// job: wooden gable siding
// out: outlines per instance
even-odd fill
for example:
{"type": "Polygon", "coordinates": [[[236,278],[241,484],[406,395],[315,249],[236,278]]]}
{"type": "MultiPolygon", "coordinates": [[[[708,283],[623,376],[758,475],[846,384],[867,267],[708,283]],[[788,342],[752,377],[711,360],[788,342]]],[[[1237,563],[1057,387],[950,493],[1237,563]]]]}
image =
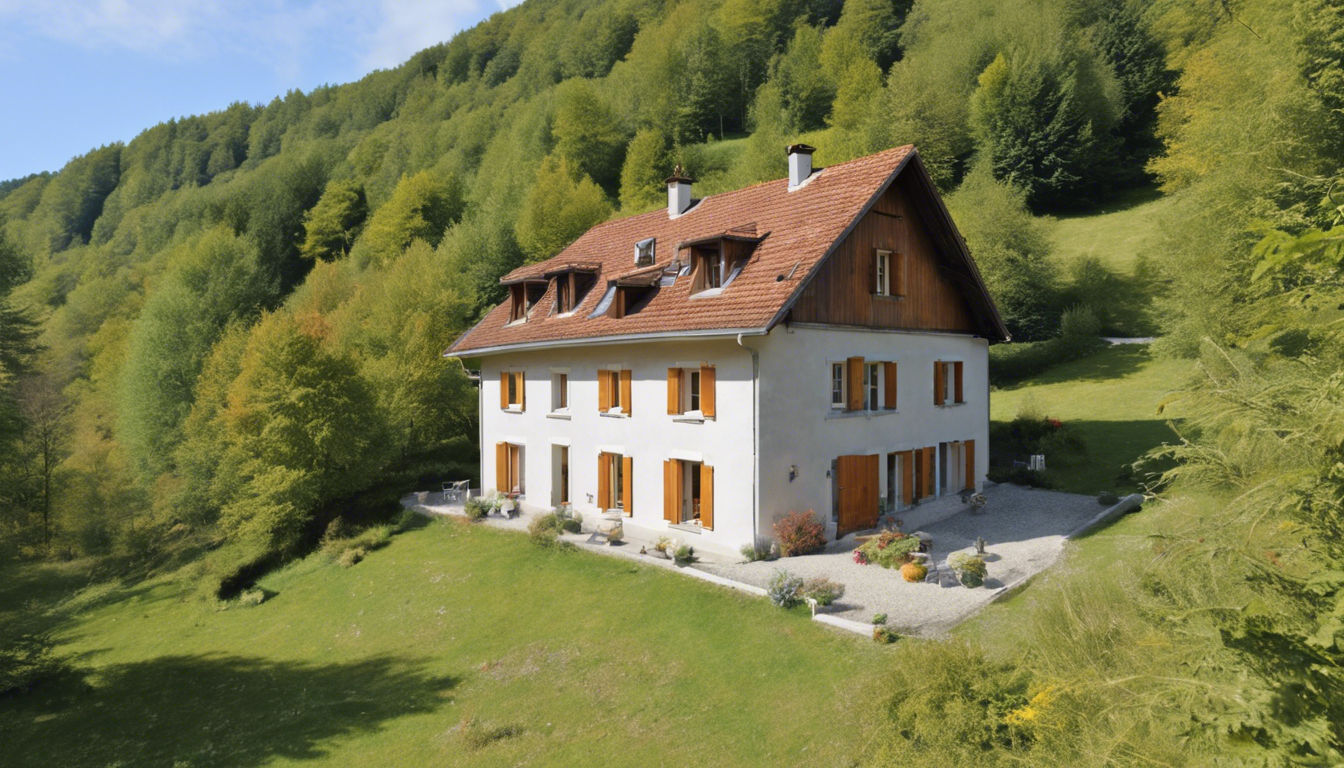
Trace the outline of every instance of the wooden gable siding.
{"type": "MultiPolygon", "coordinates": [[[[976,333],[976,326],[963,295],[956,285],[939,271],[940,256],[930,232],[905,188],[897,181],[854,228],[809,283],[792,310],[791,321],[901,329],[976,333]],[[904,298],[873,295],[873,258],[876,250],[891,250],[893,272],[904,262],[904,298]]],[[[892,277],[893,291],[898,282],[892,277]]]]}

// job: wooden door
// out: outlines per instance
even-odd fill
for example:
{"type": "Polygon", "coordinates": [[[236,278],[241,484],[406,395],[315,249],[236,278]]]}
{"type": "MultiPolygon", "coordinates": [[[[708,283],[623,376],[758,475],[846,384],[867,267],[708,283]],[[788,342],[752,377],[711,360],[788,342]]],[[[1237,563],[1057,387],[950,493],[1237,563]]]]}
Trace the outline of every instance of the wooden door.
{"type": "Polygon", "coordinates": [[[878,515],[879,477],[879,455],[851,455],[838,457],[836,477],[839,493],[839,516],[837,535],[876,527],[878,515]]]}

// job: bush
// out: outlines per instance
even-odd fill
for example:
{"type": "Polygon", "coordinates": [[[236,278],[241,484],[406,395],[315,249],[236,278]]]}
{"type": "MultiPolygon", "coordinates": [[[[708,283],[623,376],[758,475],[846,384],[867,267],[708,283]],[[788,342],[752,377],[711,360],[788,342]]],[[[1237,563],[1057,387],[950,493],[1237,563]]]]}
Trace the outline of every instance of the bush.
{"type": "Polygon", "coordinates": [[[767,595],[773,604],[782,608],[791,608],[803,602],[800,593],[804,585],[803,579],[789,574],[786,570],[776,569],[767,587],[767,595]]]}
{"type": "Polygon", "coordinates": [[[1089,307],[1081,306],[1067,310],[1061,321],[1061,332],[1058,337],[1044,341],[995,344],[989,348],[989,378],[992,385],[1001,386],[1034,376],[1058,364],[1083,358],[1108,347],[1108,342],[1100,338],[1100,321],[1089,307]]]}
{"type": "Polygon", "coordinates": [[[266,594],[264,590],[257,588],[243,592],[238,599],[238,605],[242,607],[253,607],[262,604],[266,599],[266,594]]]}
{"type": "Polygon", "coordinates": [[[694,548],[689,545],[681,544],[674,549],[673,554],[673,559],[679,565],[686,565],[692,563],[695,559],[694,548]]]}
{"type": "Polygon", "coordinates": [[[492,505],[490,501],[479,497],[471,497],[466,500],[464,504],[464,511],[467,518],[472,521],[480,521],[485,519],[491,511],[492,505]]]}
{"type": "Polygon", "coordinates": [[[899,568],[910,560],[910,553],[919,550],[921,542],[918,537],[896,532],[886,532],[869,538],[855,551],[854,561],[863,564],[878,564],[885,568],[899,568]]]}
{"type": "Polygon", "coordinates": [[[871,618],[871,623],[875,625],[881,625],[885,624],[888,618],[887,614],[883,613],[877,613],[871,618]]]}
{"type": "Polygon", "coordinates": [[[923,581],[927,577],[928,569],[923,563],[912,561],[902,565],[900,571],[905,581],[912,583],[918,583],[923,581]]]}
{"type": "Polygon", "coordinates": [[[1050,488],[1051,484],[1042,473],[1020,466],[1008,467],[992,466],[986,475],[989,480],[996,483],[1009,483],[1028,487],[1043,488],[1050,488]]]}
{"type": "Polygon", "coordinates": [[[232,600],[245,590],[253,586],[257,579],[283,562],[284,558],[281,553],[252,545],[238,543],[226,546],[209,555],[202,563],[202,580],[200,588],[213,600],[232,600]]]}
{"type": "Polygon", "coordinates": [[[873,632],[873,640],[880,644],[891,644],[900,639],[900,635],[894,631],[884,626],[875,626],[873,632]]]}
{"type": "Polygon", "coordinates": [[[845,585],[830,580],[825,577],[815,577],[806,581],[802,587],[802,595],[815,600],[818,605],[829,606],[844,596],[845,592],[845,585]]]}
{"type": "Polygon", "coordinates": [[[774,542],[768,539],[757,537],[753,543],[741,545],[740,552],[746,562],[766,561],[775,559],[777,555],[775,548],[774,542]]]}
{"type": "Polygon", "coordinates": [[[546,513],[535,517],[528,525],[528,532],[533,542],[541,546],[547,547],[554,546],[558,541],[559,534],[562,529],[562,521],[559,516],[554,513],[546,513]]]}
{"type": "Polygon", "coordinates": [[[337,558],[337,562],[343,567],[348,568],[360,563],[366,556],[368,551],[361,547],[349,547],[340,552],[337,558]]]}
{"type": "Polygon", "coordinates": [[[978,587],[983,585],[987,572],[987,568],[983,559],[977,556],[972,556],[965,553],[957,553],[948,558],[948,565],[957,575],[962,584],[968,587],[978,587]]]}
{"type": "Polygon", "coordinates": [[[782,554],[787,557],[807,554],[821,550],[825,544],[825,532],[823,524],[817,520],[813,511],[791,513],[775,523],[774,530],[779,540],[782,554]]]}

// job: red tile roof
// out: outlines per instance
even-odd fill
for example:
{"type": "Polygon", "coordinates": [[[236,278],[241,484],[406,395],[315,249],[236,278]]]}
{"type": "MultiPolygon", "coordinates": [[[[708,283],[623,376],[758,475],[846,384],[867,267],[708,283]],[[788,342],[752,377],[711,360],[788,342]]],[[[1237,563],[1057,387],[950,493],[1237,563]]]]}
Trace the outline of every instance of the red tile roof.
{"type": "Polygon", "coordinates": [[[519,268],[502,278],[506,283],[543,275],[566,263],[600,263],[601,269],[596,283],[573,313],[564,317],[550,315],[555,289],[550,287],[527,321],[510,325],[508,302],[494,308],[474,327],[461,336],[446,354],[460,355],[506,347],[658,333],[766,330],[775,324],[813,270],[915,152],[909,144],[820,170],[804,185],[790,193],[787,178],[701,199],[678,218],[669,219],[666,208],[596,225],[552,259],[519,268]],[[588,317],[605,292],[608,281],[635,272],[634,245],[642,239],[657,237],[657,265],[666,266],[676,255],[676,245],[728,233],[741,236],[763,237],[738,277],[717,296],[690,297],[691,280],[684,277],[659,291],[640,311],[622,318],[588,317]]]}

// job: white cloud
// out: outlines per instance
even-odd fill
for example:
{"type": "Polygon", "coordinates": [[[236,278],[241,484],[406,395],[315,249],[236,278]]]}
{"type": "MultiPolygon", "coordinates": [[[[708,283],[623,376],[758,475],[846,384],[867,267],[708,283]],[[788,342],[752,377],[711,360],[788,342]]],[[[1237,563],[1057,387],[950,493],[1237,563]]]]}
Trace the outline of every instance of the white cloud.
{"type": "MultiPolygon", "coordinates": [[[[456,32],[488,14],[488,8],[476,0],[447,0],[432,3],[421,0],[381,0],[378,5],[380,11],[377,26],[369,36],[362,61],[369,68],[386,68],[398,65],[419,50],[449,40],[456,32]]],[[[502,5],[507,0],[496,0],[502,5]]]]}

